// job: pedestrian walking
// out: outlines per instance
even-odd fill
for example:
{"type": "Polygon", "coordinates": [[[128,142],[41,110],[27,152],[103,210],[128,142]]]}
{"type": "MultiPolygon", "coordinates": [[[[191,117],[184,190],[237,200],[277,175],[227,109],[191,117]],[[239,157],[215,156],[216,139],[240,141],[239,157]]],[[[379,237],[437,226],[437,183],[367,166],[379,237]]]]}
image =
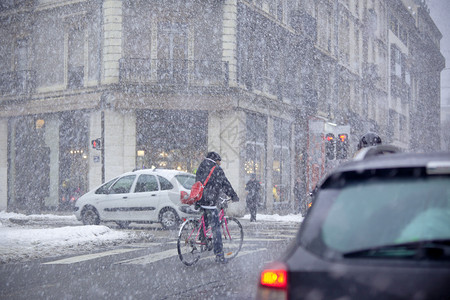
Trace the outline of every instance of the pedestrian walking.
{"type": "Polygon", "coordinates": [[[300,177],[297,177],[294,187],[294,195],[296,203],[298,203],[299,211],[302,215],[304,215],[306,211],[306,207],[305,203],[302,203],[303,191],[302,183],[300,177]]]}
{"type": "Polygon", "coordinates": [[[256,179],[256,174],[251,174],[251,178],[250,179],[247,183],[245,188],[248,193],[246,199],[247,207],[249,210],[251,216],[250,218],[250,222],[256,222],[256,219],[257,209],[260,199],[260,192],[261,188],[260,184],[256,179]]]}

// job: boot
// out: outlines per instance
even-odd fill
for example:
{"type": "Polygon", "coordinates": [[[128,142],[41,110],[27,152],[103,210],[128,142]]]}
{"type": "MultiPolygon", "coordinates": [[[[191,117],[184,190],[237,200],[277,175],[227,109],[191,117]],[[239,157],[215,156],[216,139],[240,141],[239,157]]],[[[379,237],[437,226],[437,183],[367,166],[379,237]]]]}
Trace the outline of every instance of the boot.
{"type": "Polygon", "coordinates": [[[222,264],[226,264],[228,263],[228,259],[224,257],[224,254],[223,253],[221,254],[216,255],[215,261],[222,264]]]}

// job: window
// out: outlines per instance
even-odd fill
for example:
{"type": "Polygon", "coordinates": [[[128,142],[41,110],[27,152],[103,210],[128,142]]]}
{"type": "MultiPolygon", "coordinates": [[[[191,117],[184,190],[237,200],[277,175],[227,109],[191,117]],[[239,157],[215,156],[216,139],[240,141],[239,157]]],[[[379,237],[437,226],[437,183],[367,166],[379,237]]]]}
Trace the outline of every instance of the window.
{"type": "Polygon", "coordinates": [[[172,184],[165,178],[161,176],[158,175],[158,179],[160,183],[161,189],[162,190],[170,190],[174,188],[172,184]]]}
{"type": "Polygon", "coordinates": [[[380,246],[413,241],[436,239],[450,239],[450,177],[432,177],[426,178],[416,176],[378,178],[374,177],[355,181],[350,180],[342,189],[336,189],[331,197],[330,207],[323,224],[321,237],[326,247],[342,252],[346,252],[380,246]],[[359,230],[351,230],[356,227],[359,230]]]}
{"type": "Polygon", "coordinates": [[[28,92],[31,87],[31,81],[32,79],[30,75],[29,69],[28,44],[28,40],[24,38],[25,39],[19,39],[16,41],[14,69],[16,73],[15,74],[16,78],[15,86],[17,92],[28,92]]]}
{"type": "Polygon", "coordinates": [[[183,84],[187,82],[187,56],[188,42],[187,35],[188,29],[186,24],[178,23],[165,22],[159,24],[158,31],[158,46],[157,50],[158,60],[158,80],[163,82],[177,84],[183,84]]]}
{"type": "Polygon", "coordinates": [[[134,175],[127,175],[129,176],[125,176],[116,181],[111,188],[110,191],[111,194],[120,194],[129,193],[131,189],[131,187],[134,181],[136,176],[134,175]]]}
{"type": "Polygon", "coordinates": [[[369,20],[368,25],[368,29],[370,35],[371,33],[372,37],[377,30],[378,26],[377,18],[378,20],[377,14],[374,9],[369,9],[368,20],[369,20]]]}
{"type": "Polygon", "coordinates": [[[152,166],[191,172],[198,167],[198,156],[207,151],[207,136],[208,118],[207,113],[199,111],[156,110],[143,110],[137,112],[136,124],[137,128],[137,149],[144,150],[145,155],[139,164],[143,163],[146,166],[152,166]]]}
{"type": "Polygon", "coordinates": [[[407,45],[408,35],[408,33],[406,29],[401,26],[399,28],[399,37],[402,42],[406,45],[407,45]]]}
{"type": "MultiPolygon", "coordinates": [[[[284,120],[278,119],[274,119],[274,132],[273,167],[273,188],[272,186],[274,202],[289,202],[290,198],[290,173],[291,169],[290,160],[290,135],[291,137],[290,123],[284,120]]],[[[274,208],[277,208],[276,204],[274,208]]]]}
{"type": "Polygon", "coordinates": [[[350,59],[349,55],[350,49],[350,26],[348,18],[346,16],[342,16],[340,21],[339,34],[340,34],[339,41],[339,58],[343,63],[348,64],[350,59]]]}
{"type": "Polygon", "coordinates": [[[400,78],[401,78],[402,72],[402,54],[400,50],[397,47],[393,46],[391,48],[391,75],[394,75],[400,78]]]}
{"type": "Polygon", "coordinates": [[[84,86],[84,30],[80,27],[74,27],[69,31],[68,38],[68,57],[67,84],[69,88],[76,88],[84,86]]]}
{"type": "Polygon", "coordinates": [[[114,178],[114,179],[104,184],[99,188],[95,191],[95,194],[107,194],[109,193],[109,189],[112,184],[118,179],[116,178],[114,178]]]}
{"type": "Polygon", "coordinates": [[[397,37],[398,35],[398,23],[397,19],[394,16],[390,16],[390,29],[397,37]]]}
{"type": "Polygon", "coordinates": [[[277,3],[277,19],[281,22],[283,22],[284,6],[284,0],[278,0],[277,3]]]}
{"type": "Polygon", "coordinates": [[[193,184],[195,183],[195,176],[187,175],[176,175],[175,177],[180,184],[185,188],[187,189],[191,189],[193,184]]]}
{"type": "Polygon", "coordinates": [[[322,30],[318,30],[317,35],[317,42],[320,47],[330,52],[332,45],[333,23],[332,13],[331,8],[326,5],[322,3],[318,3],[316,15],[317,15],[317,26],[322,30]]]}
{"type": "Polygon", "coordinates": [[[136,184],[135,191],[137,193],[158,191],[158,183],[155,176],[151,175],[143,174],[141,175],[140,175],[136,184]]]}
{"type": "Polygon", "coordinates": [[[28,41],[25,39],[20,39],[16,41],[15,66],[15,70],[18,71],[24,71],[28,69],[28,41]]]}
{"type": "MultiPolygon", "coordinates": [[[[245,183],[249,180],[251,174],[256,174],[257,179],[265,183],[266,167],[266,150],[267,120],[265,117],[249,113],[246,116],[246,154],[245,161],[245,183]]],[[[265,195],[265,186],[262,186],[263,191],[262,195],[265,195]]]]}

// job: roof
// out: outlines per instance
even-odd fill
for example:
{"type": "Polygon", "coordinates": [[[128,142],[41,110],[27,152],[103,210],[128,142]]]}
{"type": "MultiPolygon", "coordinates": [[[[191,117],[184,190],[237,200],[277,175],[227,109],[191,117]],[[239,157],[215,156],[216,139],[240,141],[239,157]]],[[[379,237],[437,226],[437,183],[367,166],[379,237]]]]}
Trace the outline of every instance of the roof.
{"type": "Polygon", "coordinates": [[[372,156],[359,160],[354,160],[344,164],[335,169],[332,173],[341,172],[375,169],[404,168],[427,167],[428,164],[432,163],[434,164],[440,162],[445,165],[450,164],[450,153],[441,152],[443,153],[392,153],[372,156]]]}
{"type": "Polygon", "coordinates": [[[138,169],[121,175],[130,174],[153,174],[166,176],[185,175],[189,175],[194,176],[193,174],[182,171],[170,169],[160,169],[157,168],[153,169],[138,169]]]}

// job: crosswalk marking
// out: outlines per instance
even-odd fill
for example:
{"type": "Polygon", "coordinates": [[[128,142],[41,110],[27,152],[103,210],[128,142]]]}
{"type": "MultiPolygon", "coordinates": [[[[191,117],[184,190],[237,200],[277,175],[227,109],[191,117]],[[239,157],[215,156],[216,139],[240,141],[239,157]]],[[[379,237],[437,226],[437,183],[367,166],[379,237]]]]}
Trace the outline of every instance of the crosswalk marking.
{"type": "Polygon", "coordinates": [[[244,243],[249,242],[256,242],[273,241],[283,241],[287,239],[266,238],[245,238],[244,241],[244,243]]]}
{"type": "MultiPolygon", "coordinates": [[[[130,245],[126,248],[116,249],[98,253],[76,256],[44,263],[45,264],[71,264],[96,259],[98,258],[136,251],[146,248],[168,245],[173,245],[177,243],[176,239],[162,243],[156,242],[150,242],[130,245]]],[[[123,265],[127,264],[142,265],[149,264],[179,255],[176,247],[173,248],[168,250],[152,253],[147,255],[124,260],[114,263],[116,265],[123,265]]],[[[284,234],[276,234],[268,232],[260,232],[263,236],[261,237],[244,238],[244,245],[255,244],[259,242],[275,242],[284,241],[287,239],[294,238],[296,235],[284,234]]],[[[238,255],[238,257],[262,251],[267,251],[267,248],[256,248],[258,249],[246,250],[241,250],[238,255]]],[[[201,259],[207,259],[214,255],[203,255],[201,259]]]]}
{"type": "MultiPolygon", "coordinates": [[[[137,264],[141,265],[153,263],[158,261],[176,256],[178,256],[178,252],[176,248],[148,255],[127,260],[121,261],[114,264],[137,264]]],[[[237,256],[238,257],[263,251],[267,251],[267,248],[259,248],[259,249],[240,251],[237,256]]],[[[214,256],[211,251],[209,254],[210,255],[202,256],[200,260],[209,259],[214,256]]]]}
{"type": "Polygon", "coordinates": [[[154,253],[144,256],[126,260],[115,263],[116,264],[147,264],[151,263],[178,255],[178,250],[176,249],[171,249],[165,251],[154,253]]]}
{"type": "Polygon", "coordinates": [[[248,250],[240,251],[237,256],[238,257],[243,256],[249,254],[251,254],[262,251],[267,251],[267,248],[260,248],[252,250],[248,250]]]}
{"type": "Polygon", "coordinates": [[[46,264],[71,264],[84,261],[95,259],[107,256],[130,252],[140,250],[138,249],[123,248],[121,249],[117,249],[103,252],[78,256],[68,258],[49,262],[43,263],[46,264]]]}

